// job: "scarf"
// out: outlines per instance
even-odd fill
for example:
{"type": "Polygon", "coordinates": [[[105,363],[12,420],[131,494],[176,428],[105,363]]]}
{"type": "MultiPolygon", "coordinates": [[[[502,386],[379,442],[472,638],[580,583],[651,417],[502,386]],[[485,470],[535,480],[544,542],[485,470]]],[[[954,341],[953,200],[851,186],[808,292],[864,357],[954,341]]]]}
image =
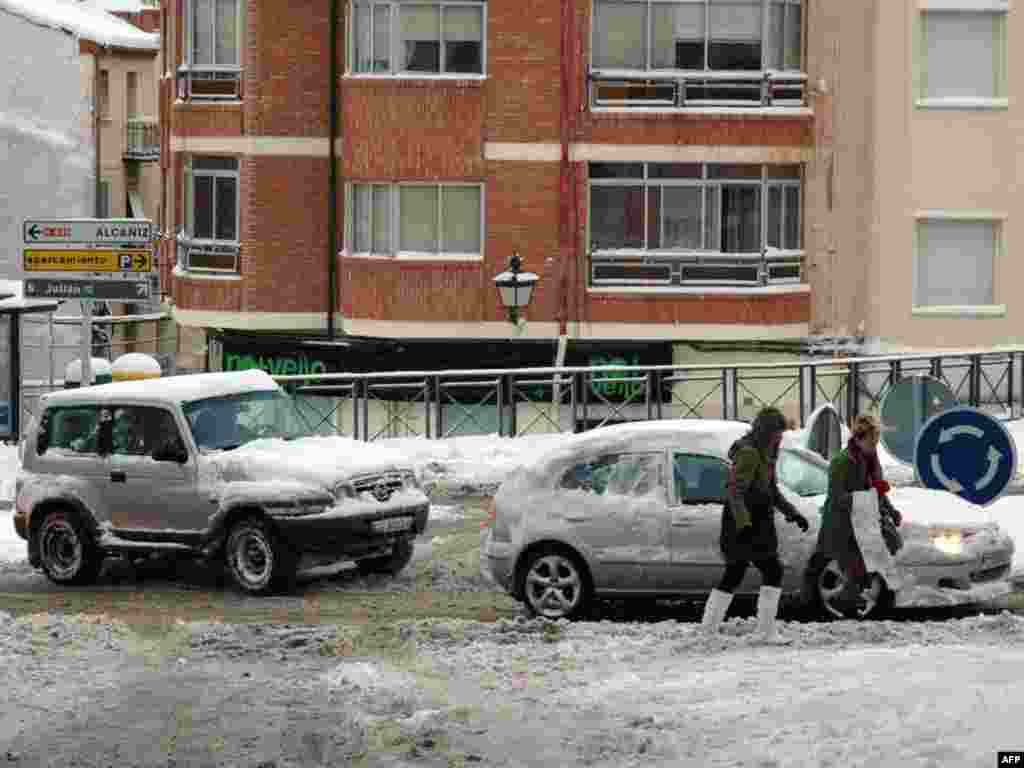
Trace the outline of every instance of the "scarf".
{"type": "Polygon", "coordinates": [[[854,438],[851,437],[847,445],[847,451],[850,458],[854,463],[865,466],[868,488],[872,488],[875,482],[883,479],[882,469],[880,463],[877,453],[869,456],[863,452],[857,444],[854,438]]]}

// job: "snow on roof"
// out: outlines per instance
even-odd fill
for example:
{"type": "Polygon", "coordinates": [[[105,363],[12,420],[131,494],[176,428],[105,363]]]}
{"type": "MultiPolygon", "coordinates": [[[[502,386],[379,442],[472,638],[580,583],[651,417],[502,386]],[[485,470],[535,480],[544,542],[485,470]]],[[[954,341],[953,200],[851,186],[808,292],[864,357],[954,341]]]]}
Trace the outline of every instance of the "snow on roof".
{"type": "Polygon", "coordinates": [[[242,392],[265,391],[278,389],[274,379],[262,370],[239,371],[183,375],[164,378],[112,383],[57,392],[44,396],[44,401],[47,405],[83,402],[107,402],[137,400],[183,403],[199,399],[225,396],[242,392]]]}
{"type": "Polygon", "coordinates": [[[79,37],[104,46],[157,51],[159,46],[159,35],[145,32],[131,24],[96,7],[71,0],[0,0],[0,9],[45,26],[66,30],[79,37]]]}
{"type": "Polygon", "coordinates": [[[154,374],[160,375],[162,371],[160,365],[152,356],[142,353],[127,353],[117,358],[114,362],[113,369],[119,373],[131,373],[154,374]]]}
{"type": "Polygon", "coordinates": [[[83,4],[94,6],[106,12],[137,13],[148,10],[160,10],[140,0],[82,0],[83,4]]]}

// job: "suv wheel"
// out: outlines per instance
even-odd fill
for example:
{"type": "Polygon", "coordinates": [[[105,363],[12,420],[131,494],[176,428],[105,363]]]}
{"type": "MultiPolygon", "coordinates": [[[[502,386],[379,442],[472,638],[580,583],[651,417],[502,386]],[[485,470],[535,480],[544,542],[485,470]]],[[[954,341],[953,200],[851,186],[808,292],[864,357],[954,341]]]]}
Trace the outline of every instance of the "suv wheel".
{"type": "Polygon", "coordinates": [[[48,512],[35,535],[42,567],[49,580],[62,585],[82,585],[94,582],[102,567],[102,556],[78,515],[72,511],[63,509],[48,512]]]}
{"type": "Polygon", "coordinates": [[[392,552],[388,555],[376,557],[365,558],[355,561],[359,572],[364,575],[375,574],[383,574],[393,576],[401,572],[411,561],[414,553],[414,546],[412,540],[408,538],[401,538],[394,543],[392,552]]]}
{"type": "Polygon", "coordinates": [[[265,521],[258,518],[247,518],[235,524],[231,529],[226,543],[225,554],[227,565],[235,582],[243,592],[254,595],[266,595],[281,588],[290,586],[296,573],[296,564],[293,555],[265,521]]]}

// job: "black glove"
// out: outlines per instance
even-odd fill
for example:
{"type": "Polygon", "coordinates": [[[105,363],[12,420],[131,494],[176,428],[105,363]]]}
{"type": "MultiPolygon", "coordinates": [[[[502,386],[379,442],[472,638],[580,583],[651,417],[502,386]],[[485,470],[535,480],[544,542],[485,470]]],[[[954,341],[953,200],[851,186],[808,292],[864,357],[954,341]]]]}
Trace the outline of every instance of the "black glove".
{"type": "Polygon", "coordinates": [[[809,522],[803,515],[798,512],[794,512],[789,515],[788,520],[798,525],[802,532],[807,532],[809,528],[809,522]]]}

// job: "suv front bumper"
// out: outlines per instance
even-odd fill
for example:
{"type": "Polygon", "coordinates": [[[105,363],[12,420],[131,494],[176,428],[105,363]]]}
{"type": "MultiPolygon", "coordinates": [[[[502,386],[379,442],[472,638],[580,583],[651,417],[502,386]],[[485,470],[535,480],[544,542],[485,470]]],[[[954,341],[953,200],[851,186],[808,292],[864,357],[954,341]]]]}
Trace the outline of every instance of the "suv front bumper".
{"type": "Polygon", "coordinates": [[[357,557],[380,550],[399,538],[415,536],[423,533],[426,527],[429,510],[429,502],[410,506],[392,507],[379,514],[345,514],[334,508],[320,514],[294,517],[274,516],[273,520],[285,542],[295,553],[324,554],[357,557]],[[412,517],[410,528],[380,532],[374,530],[373,523],[383,520],[412,517]]]}

